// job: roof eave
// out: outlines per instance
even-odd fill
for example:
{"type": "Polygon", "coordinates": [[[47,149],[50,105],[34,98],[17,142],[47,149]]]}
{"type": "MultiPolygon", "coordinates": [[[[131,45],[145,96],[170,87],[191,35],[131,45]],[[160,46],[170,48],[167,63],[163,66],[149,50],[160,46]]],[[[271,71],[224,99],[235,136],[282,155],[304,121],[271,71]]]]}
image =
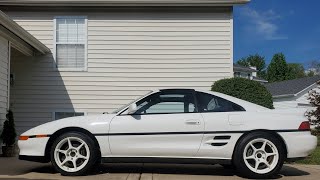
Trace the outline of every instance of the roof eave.
{"type": "Polygon", "coordinates": [[[50,49],[43,44],[20,26],[16,23],[13,20],[0,10],[0,24],[2,25],[8,30],[17,36],[25,42],[31,46],[35,49],[40,53],[43,54],[49,53],[50,51],[50,49]]]}
{"type": "Polygon", "coordinates": [[[282,95],[279,95],[271,96],[276,99],[277,98],[282,98],[289,97],[293,97],[297,95],[294,94],[286,94],[282,95]]]}
{"type": "Polygon", "coordinates": [[[91,0],[93,1],[85,0],[67,0],[69,1],[63,0],[14,0],[16,1],[8,0],[4,0],[0,2],[0,5],[9,6],[162,6],[166,5],[167,6],[231,6],[241,4],[245,4],[251,1],[249,0],[91,0]]]}

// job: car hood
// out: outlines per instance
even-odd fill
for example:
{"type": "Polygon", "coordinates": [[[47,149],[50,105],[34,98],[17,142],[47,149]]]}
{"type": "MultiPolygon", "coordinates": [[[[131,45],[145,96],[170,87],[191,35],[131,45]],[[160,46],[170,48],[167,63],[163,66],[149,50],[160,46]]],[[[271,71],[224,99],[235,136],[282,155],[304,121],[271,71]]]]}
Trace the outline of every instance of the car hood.
{"type": "Polygon", "coordinates": [[[46,123],[31,129],[22,134],[23,135],[28,135],[26,136],[34,135],[38,135],[42,134],[49,135],[53,134],[57,131],[64,128],[72,127],[81,128],[86,130],[92,133],[106,133],[108,130],[110,121],[117,115],[115,114],[105,114],[101,115],[83,116],[72,117],[61,119],[46,123]]]}

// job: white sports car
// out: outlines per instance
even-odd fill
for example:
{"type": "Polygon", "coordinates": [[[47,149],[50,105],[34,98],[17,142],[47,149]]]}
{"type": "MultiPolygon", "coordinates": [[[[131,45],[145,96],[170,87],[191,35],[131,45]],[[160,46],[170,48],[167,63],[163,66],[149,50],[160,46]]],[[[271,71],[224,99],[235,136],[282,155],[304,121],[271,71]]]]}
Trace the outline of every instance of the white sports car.
{"type": "Polygon", "coordinates": [[[311,135],[309,122],[301,115],[268,109],[255,104],[216,92],[208,92],[189,89],[166,89],[152,92],[110,114],[93,116],[71,117],[47,123],[34,128],[24,133],[19,137],[20,159],[41,162],[47,162],[51,161],[56,170],[63,175],[83,175],[95,165],[101,162],[123,162],[184,163],[219,164],[235,167],[243,176],[251,178],[266,178],[278,173],[285,161],[308,156],[316,147],[317,141],[316,137],[311,135]]]}

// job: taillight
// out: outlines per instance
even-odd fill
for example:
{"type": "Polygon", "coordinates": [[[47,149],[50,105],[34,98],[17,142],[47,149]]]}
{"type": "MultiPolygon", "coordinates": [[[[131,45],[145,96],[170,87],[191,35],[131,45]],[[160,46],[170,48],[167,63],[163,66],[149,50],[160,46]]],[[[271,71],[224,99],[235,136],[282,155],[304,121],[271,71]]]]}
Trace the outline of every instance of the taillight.
{"type": "Polygon", "coordinates": [[[299,130],[310,130],[310,125],[309,121],[305,121],[301,123],[299,127],[299,130]]]}

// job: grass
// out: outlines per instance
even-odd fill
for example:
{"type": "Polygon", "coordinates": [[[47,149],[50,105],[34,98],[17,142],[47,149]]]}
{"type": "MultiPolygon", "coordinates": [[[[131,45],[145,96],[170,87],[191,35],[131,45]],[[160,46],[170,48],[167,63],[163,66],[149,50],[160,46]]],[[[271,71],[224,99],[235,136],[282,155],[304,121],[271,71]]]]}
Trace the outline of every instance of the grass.
{"type": "Polygon", "coordinates": [[[318,136],[318,145],[314,152],[308,157],[307,158],[296,162],[296,163],[301,164],[305,164],[320,165],[320,136],[318,136]]]}

